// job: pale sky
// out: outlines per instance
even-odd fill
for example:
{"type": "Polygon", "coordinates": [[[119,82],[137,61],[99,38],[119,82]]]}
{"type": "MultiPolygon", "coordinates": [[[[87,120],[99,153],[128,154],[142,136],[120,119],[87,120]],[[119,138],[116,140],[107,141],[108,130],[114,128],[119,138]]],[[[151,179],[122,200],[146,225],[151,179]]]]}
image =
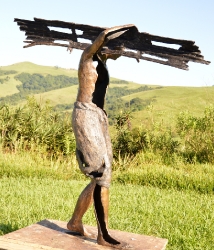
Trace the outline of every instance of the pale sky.
{"type": "Polygon", "coordinates": [[[13,21],[16,18],[31,20],[35,17],[53,20],[59,20],[105,27],[128,24],[132,23],[136,25],[140,32],[145,32],[156,35],[195,41],[204,56],[205,60],[211,61],[210,65],[194,63],[189,63],[189,71],[185,71],[167,66],[141,60],[138,64],[135,59],[122,57],[116,61],[109,61],[108,65],[110,76],[143,84],[150,84],[172,86],[214,86],[214,0],[152,0],[148,1],[142,0],[109,0],[107,1],[95,0],[9,0],[1,1],[0,14],[0,66],[5,66],[24,61],[29,61],[35,64],[77,69],[81,51],[75,50],[70,54],[62,47],[40,46],[24,49],[24,45],[25,35],[13,21]]]}

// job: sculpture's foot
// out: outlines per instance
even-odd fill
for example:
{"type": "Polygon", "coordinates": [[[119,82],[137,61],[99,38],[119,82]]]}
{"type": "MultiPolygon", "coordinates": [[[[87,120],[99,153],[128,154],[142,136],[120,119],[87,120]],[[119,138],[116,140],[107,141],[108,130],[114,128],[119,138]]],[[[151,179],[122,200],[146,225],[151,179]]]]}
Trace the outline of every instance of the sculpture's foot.
{"type": "Polygon", "coordinates": [[[97,241],[98,244],[104,246],[110,247],[118,249],[131,249],[132,247],[126,243],[124,242],[120,242],[113,238],[109,235],[107,237],[106,236],[104,241],[104,238],[102,236],[98,236],[97,241]]]}
{"type": "Polygon", "coordinates": [[[89,233],[83,225],[82,222],[73,222],[72,219],[67,223],[67,229],[70,231],[80,234],[82,236],[88,237],[91,238],[91,237],[94,238],[93,234],[89,233]]]}

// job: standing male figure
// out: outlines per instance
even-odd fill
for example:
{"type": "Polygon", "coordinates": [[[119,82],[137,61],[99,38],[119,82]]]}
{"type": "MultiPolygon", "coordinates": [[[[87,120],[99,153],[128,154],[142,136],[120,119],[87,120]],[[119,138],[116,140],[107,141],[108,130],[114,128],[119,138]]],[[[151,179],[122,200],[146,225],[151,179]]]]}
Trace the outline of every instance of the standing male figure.
{"type": "Polygon", "coordinates": [[[106,64],[106,60],[109,58],[116,60],[120,55],[102,54],[101,50],[108,40],[116,38],[135,25],[125,25],[107,29],[100,33],[100,34],[91,45],[86,48],[82,54],[79,65],[78,73],[79,83],[79,89],[72,116],[72,125],[76,140],[76,155],[81,171],[92,179],[90,183],[82,192],[78,200],[72,217],[66,227],[71,231],[77,232],[84,236],[91,236],[85,229],[82,223],[82,217],[92,203],[94,202],[95,213],[98,227],[98,231],[97,244],[118,248],[125,247],[122,243],[112,237],[108,231],[108,218],[109,196],[109,188],[111,180],[112,148],[108,128],[108,122],[106,114],[103,109],[106,90],[109,83],[109,76],[106,64]],[[97,68],[93,65],[94,61],[98,62],[97,68]]]}

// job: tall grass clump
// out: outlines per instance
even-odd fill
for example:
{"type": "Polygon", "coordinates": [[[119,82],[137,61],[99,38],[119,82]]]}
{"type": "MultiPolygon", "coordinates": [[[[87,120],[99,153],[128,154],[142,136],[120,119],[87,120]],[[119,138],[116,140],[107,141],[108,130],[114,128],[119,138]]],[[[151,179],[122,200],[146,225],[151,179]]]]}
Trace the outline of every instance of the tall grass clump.
{"type": "Polygon", "coordinates": [[[131,156],[136,154],[140,151],[144,150],[147,146],[146,135],[145,131],[143,131],[137,128],[132,130],[131,125],[131,121],[132,117],[130,112],[126,112],[122,113],[122,111],[120,114],[115,117],[116,136],[113,140],[113,150],[115,158],[119,159],[120,156],[124,157],[128,155],[131,156]]]}
{"type": "Polygon", "coordinates": [[[173,128],[169,125],[165,126],[162,122],[157,123],[152,121],[150,125],[146,127],[142,125],[132,129],[131,124],[131,114],[128,112],[120,113],[116,118],[115,129],[116,127],[116,134],[113,140],[114,151],[114,155],[116,159],[127,157],[127,156],[132,157],[142,151],[146,157],[150,155],[150,159],[155,163],[159,162],[167,165],[183,162],[183,164],[195,163],[212,164],[214,163],[214,106],[206,108],[202,117],[197,117],[192,115],[188,112],[182,112],[178,115],[175,128],[173,128]]]}
{"type": "Polygon", "coordinates": [[[116,134],[113,140],[114,155],[116,159],[123,158],[128,156],[131,157],[135,156],[138,152],[143,152],[148,155],[152,155],[153,161],[157,162],[157,158],[165,164],[169,164],[173,162],[176,154],[178,152],[179,142],[177,138],[175,138],[174,134],[171,130],[171,128],[165,128],[162,124],[158,123],[151,124],[151,126],[146,128],[146,127],[141,126],[132,129],[131,124],[131,120],[132,118],[130,112],[125,112],[119,114],[116,118],[115,129],[116,127],[116,134]]]}
{"type": "MultiPolygon", "coordinates": [[[[206,108],[202,117],[196,117],[187,112],[182,112],[177,118],[175,129],[168,125],[166,126],[162,123],[157,123],[153,121],[146,127],[142,125],[137,127],[133,128],[131,122],[132,117],[130,112],[121,112],[115,118],[115,135],[112,141],[114,156],[117,161],[120,158],[129,157],[133,158],[139,153],[143,153],[149,162],[160,163],[168,165],[178,162],[189,163],[209,163],[214,164],[214,106],[206,108]]],[[[47,102],[43,103],[39,103],[33,98],[29,98],[26,104],[21,107],[14,107],[7,105],[0,105],[0,142],[3,152],[11,152],[15,153],[24,150],[24,151],[39,152],[46,156],[56,158],[69,156],[75,152],[75,138],[71,126],[71,114],[62,112],[56,112],[47,102]]]]}
{"type": "Polygon", "coordinates": [[[69,155],[75,151],[75,140],[71,126],[70,115],[65,113],[61,114],[54,112],[47,101],[44,104],[36,102],[35,98],[29,98],[26,104],[22,107],[13,107],[6,105],[0,106],[0,142],[3,152],[15,152],[24,150],[37,152],[54,157],[64,156],[69,155]]]}
{"type": "Polygon", "coordinates": [[[211,107],[206,108],[202,117],[197,117],[192,115],[188,112],[182,112],[179,116],[177,120],[177,131],[182,140],[181,154],[188,162],[192,162],[207,163],[207,162],[214,163],[214,106],[209,106],[211,107]]]}

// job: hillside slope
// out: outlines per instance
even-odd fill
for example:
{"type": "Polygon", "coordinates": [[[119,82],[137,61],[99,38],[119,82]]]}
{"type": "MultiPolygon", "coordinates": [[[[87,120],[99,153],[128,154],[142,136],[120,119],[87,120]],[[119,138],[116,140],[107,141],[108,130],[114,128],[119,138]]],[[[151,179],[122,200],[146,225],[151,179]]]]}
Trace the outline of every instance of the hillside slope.
{"type": "MultiPolygon", "coordinates": [[[[214,104],[214,87],[163,87],[152,85],[148,86],[121,80],[114,78],[110,78],[110,87],[107,93],[107,106],[112,105],[115,110],[114,113],[124,109],[129,110],[133,100],[142,107],[138,109],[132,109],[133,120],[133,124],[138,125],[142,123],[161,121],[167,124],[172,124],[178,114],[182,111],[188,111],[194,115],[201,116],[207,106],[214,104]],[[122,96],[122,99],[118,98],[122,96]],[[121,104],[121,100],[124,102],[121,104]]],[[[77,77],[77,71],[73,69],[64,69],[56,67],[42,66],[27,62],[23,62],[8,66],[0,67],[0,73],[3,72],[0,76],[0,97],[11,96],[16,93],[20,93],[16,86],[23,84],[18,80],[14,78],[21,73],[38,74],[45,76],[49,75],[56,76],[63,75],[69,77],[77,77]]],[[[67,87],[65,87],[35,94],[34,95],[37,100],[49,100],[52,106],[61,105],[71,105],[74,103],[77,93],[78,85],[67,87]]],[[[20,103],[26,102],[24,98],[20,103]]]]}
{"type": "Polygon", "coordinates": [[[22,83],[14,78],[14,77],[23,72],[25,73],[34,74],[36,73],[41,74],[45,76],[49,74],[55,76],[59,75],[63,75],[71,77],[77,77],[77,71],[73,69],[65,69],[56,67],[46,66],[37,65],[30,62],[20,62],[22,63],[18,63],[8,66],[2,66],[0,67],[0,71],[9,71],[13,70],[17,72],[14,74],[12,74],[0,75],[0,79],[4,79],[7,75],[9,78],[9,80],[0,85],[0,97],[4,97],[5,96],[14,94],[19,92],[16,86],[21,84],[22,83]]]}
{"type": "Polygon", "coordinates": [[[214,104],[214,87],[165,87],[153,90],[141,93],[141,92],[133,94],[129,96],[121,97],[127,101],[133,98],[140,98],[144,100],[152,99],[151,103],[146,109],[133,113],[134,118],[136,124],[144,123],[147,121],[152,122],[161,121],[167,124],[172,124],[175,120],[178,114],[183,111],[187,111],[196,116],[202,116],[206,107],[214,104]]]}

